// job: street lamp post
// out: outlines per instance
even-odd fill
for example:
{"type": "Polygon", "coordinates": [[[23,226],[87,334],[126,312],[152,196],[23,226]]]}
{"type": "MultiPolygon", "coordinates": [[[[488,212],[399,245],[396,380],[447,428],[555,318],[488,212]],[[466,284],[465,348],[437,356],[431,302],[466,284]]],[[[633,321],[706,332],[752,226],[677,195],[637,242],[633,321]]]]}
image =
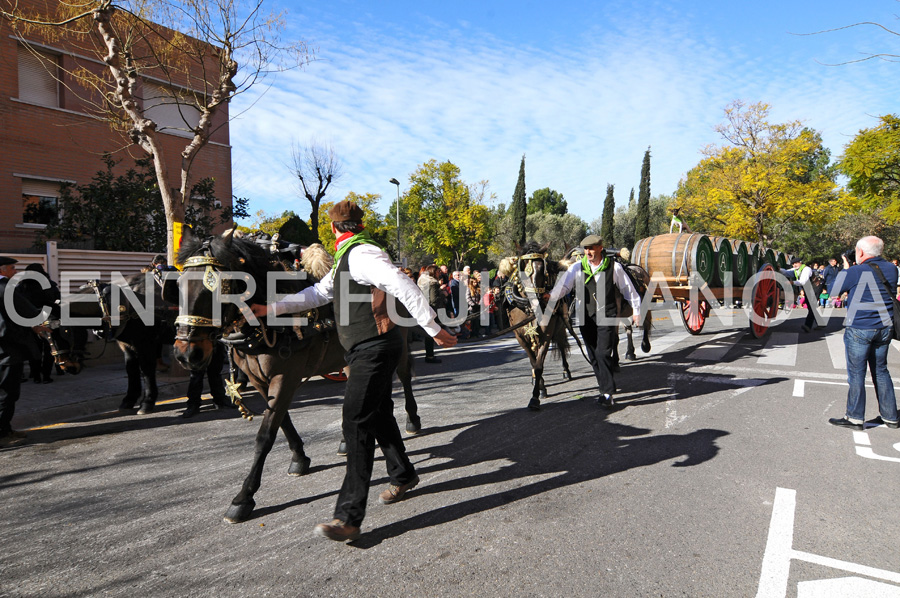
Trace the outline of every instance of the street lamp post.
{"type": "Polygon", "coordinates": [[[399,188],[400,182],[395,178],[391,178],[389,182],[397,186],[397,201],[396,208],[397,230],[397,259],[399,263],[401,261],[400,256],[400,195],[399,188]]]}

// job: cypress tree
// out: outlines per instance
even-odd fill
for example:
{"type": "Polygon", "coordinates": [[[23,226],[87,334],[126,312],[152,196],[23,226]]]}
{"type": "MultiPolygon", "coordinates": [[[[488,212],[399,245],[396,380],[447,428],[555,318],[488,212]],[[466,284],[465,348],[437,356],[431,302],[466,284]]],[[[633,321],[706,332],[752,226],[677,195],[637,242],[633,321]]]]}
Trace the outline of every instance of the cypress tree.
{"type": "Polygon", "coordinates": [[[632,210],[636,207],[635,204],[635,191],[633,187],[632,186],[630,193],[628,205],[628,211],[632,210]]]}
{"type": "Polygon", "coordinates": [[[641,170],[641,176],[635,224],[635,239],[643,239],[650,236],[650,149],[649,146],[645,153],[641,170]]]}
{"type": "Polygon", "coordinates": [[[521,247],[526,243],[526,222],[527,210],[525,180],[525,155],[523,154],[521,161],[518,179],[512,198],[512,203],[510,208],[513,232],[513,241],[521,247]]]}
{"type": "Polygon", "coordinates": [[[614,236],[614,216],[615,210],[614,185],[608,183],[606,197],[602,214],[602,221],[600,235],[604,242],[604,247],[612,248],[616,247],[614,236]]]}

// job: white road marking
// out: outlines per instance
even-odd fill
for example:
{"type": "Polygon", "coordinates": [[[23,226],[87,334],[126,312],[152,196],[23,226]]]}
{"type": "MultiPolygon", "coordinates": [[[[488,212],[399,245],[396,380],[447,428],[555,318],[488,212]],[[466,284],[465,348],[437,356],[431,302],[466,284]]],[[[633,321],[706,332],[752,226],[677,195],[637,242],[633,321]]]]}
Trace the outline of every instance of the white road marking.
{"type": "Polygon", "coordinates": [[[744,336],[744,331],[736,333],[732,332],[721,333],[709,339],[701,345],[686,358],[690,361],[692,360],[707,361],[721,361],[731,348],[735,345],[738,340],[744,336]]]}
{"type": "Polygon", "coordinates": [[[651,333],[651,350],[650,355],[658,355],[666,351],[674,345],[690,336],[686,331],[681,330],[670,333],[660,338],[653,338],[653,333],[651,333]]]}
{"type": "Polygon", "coordinates": [[[772,332],[761,355],[756,362],[761,365],[774,365],[784,367],[795,367],[797,358],[797,342],[800,334],[793,332],[772,332]]]}
{"type": "MultiPolygon", "coordinates": [[[[776,492],[757,594],[757,598],[784,598],[787,594],[791,559],[797,560],[890,582],[900,584],[900,573],[875,568],[792,549],[793,538],[794,516],[796,508],[796,491],[791,489],[776,488],[776,492]]],[[[885,586],[886,589],[893,589],[893,586],[885,586]]],[[[813,594],[804,594],[808,597],[813,594]]]]}
{"type": "MultiPolygon", "coordinates": [[[[795,379],[794,384],[793,397],[804,397],[805,393],[806,385],[811,383],[820,384],[842,386],[847,387],[847,382],[842,382],[826,380],[813,380],[795,379]]],[[[865,387],[874,389],[874,385],[870,384],[865,384],[865,387]]],[[[894,386],[895,390],[900,390],[900,387],[894,386]]]]}
{"type": "Polygon", "coordinates": [[[826,335],[826,341],[828,350],[834,369],[846,369],[846,362],[845,349],[843,341],[843,335],[841,332],[837,332],[826,335]]]}

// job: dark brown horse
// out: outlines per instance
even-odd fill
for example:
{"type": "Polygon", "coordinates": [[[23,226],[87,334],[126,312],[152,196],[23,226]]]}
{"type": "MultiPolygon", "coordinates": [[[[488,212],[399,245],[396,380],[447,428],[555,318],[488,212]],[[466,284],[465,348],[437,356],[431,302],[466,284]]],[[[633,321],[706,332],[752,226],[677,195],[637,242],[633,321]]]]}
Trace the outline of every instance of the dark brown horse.
{"type": "Polygon", "coordinates": [[[534,316],[533,321],[515,329],[514,335],[530,360],[532,371],[532,395],[527,405],[530,410],[540,410],[540,400],[548,397],[543,375],[544,363],[552,343],[556,344],[563,366],[563,379],[571,379],[567,358],[569,347],[566,323],[568,316],[567,305],[560,300],[550,316],[542,318],[537,313],[544,314],[548,305],[542,297],[553,288],[559,268],[558,263],[548,258],[549,242],[541,247],[533,241],[518,249],[516,258],[504,260],[500,274],[509,277],[504,289],[504,306],[510,326],[515,326],[534,316]]]}
{"type": "MultiPolygon", "coordinates": [[[[163,294],[170,297],[181,290],[182,310],[177,322],[175,356],[180,363],[190,369],[204,369],[212,354],[213,346],[224,334],[233,347],[233,361],[248,377],[254,387],[268,403],[256,436],[254,461],[250,471],[224,516],[225,521],[235,523],[247,521],[255,506],[254,496],[260,486],[264,462],[273,445],[279,428],[284,433],[292,454],[289,475],[304,475],[309,472],[310,462],[303,449],[303,443],[288,414],[295,391],[309,377],[339,371],[345,367],[344,352],[329,316],[331,305],[296,316],[307,316],[309,324],[304,327],[267,328],[264,323],[257,327],[249,327],[237,307],[231,303],[221,304],[221,319],[215,320],[213,308],[219,292],[241,292],[247,289],[244,282],[227,279],[227,272],[244,274],[256,282],[256,291],[246,298],[248,304],[267,302],[267,272],[284,270],[276,264],[272,264],[266,252],[253,242],[233,237],[230,232],[222,236],[200,240],[186,237],[178,254],[178,262],[190,276],[183,276],[177,287],[167,286],[163,294]],[[235,337],[244,337],[244,342],[235,345],[235,337]]],[[[408,351],[397,370],[406,392],[408,417],[417,421],[415,402],[412,397],[408,351]]],[[[313,284],[313,280],[287,280],[279,292],[292,292],[313,284]]]]}

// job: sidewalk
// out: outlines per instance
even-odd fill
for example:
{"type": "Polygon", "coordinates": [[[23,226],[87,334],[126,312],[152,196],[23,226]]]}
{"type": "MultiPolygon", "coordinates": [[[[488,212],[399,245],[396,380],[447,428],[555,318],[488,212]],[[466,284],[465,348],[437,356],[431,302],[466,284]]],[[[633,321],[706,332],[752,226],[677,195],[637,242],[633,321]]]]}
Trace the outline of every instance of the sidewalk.
{"type": "MultiPolygon", "coordinates": [[[[120,353],[118,362],[91,366],[87,365],[79,375],[52,375],[53,383],[37,384],[28,379],[23,380],[20,399],[16,402],[16,409],[12,424],[15,429],[27,429],[60,423],[99,413],[116,410],[124,397],[127,389],[127,380],[123,358],[120,353]]],[[[159,389],[158,401],[182,397],[186,395],[189,372],[175,362],[167,372],[157,372],[157,382],[159,389]]]]}

